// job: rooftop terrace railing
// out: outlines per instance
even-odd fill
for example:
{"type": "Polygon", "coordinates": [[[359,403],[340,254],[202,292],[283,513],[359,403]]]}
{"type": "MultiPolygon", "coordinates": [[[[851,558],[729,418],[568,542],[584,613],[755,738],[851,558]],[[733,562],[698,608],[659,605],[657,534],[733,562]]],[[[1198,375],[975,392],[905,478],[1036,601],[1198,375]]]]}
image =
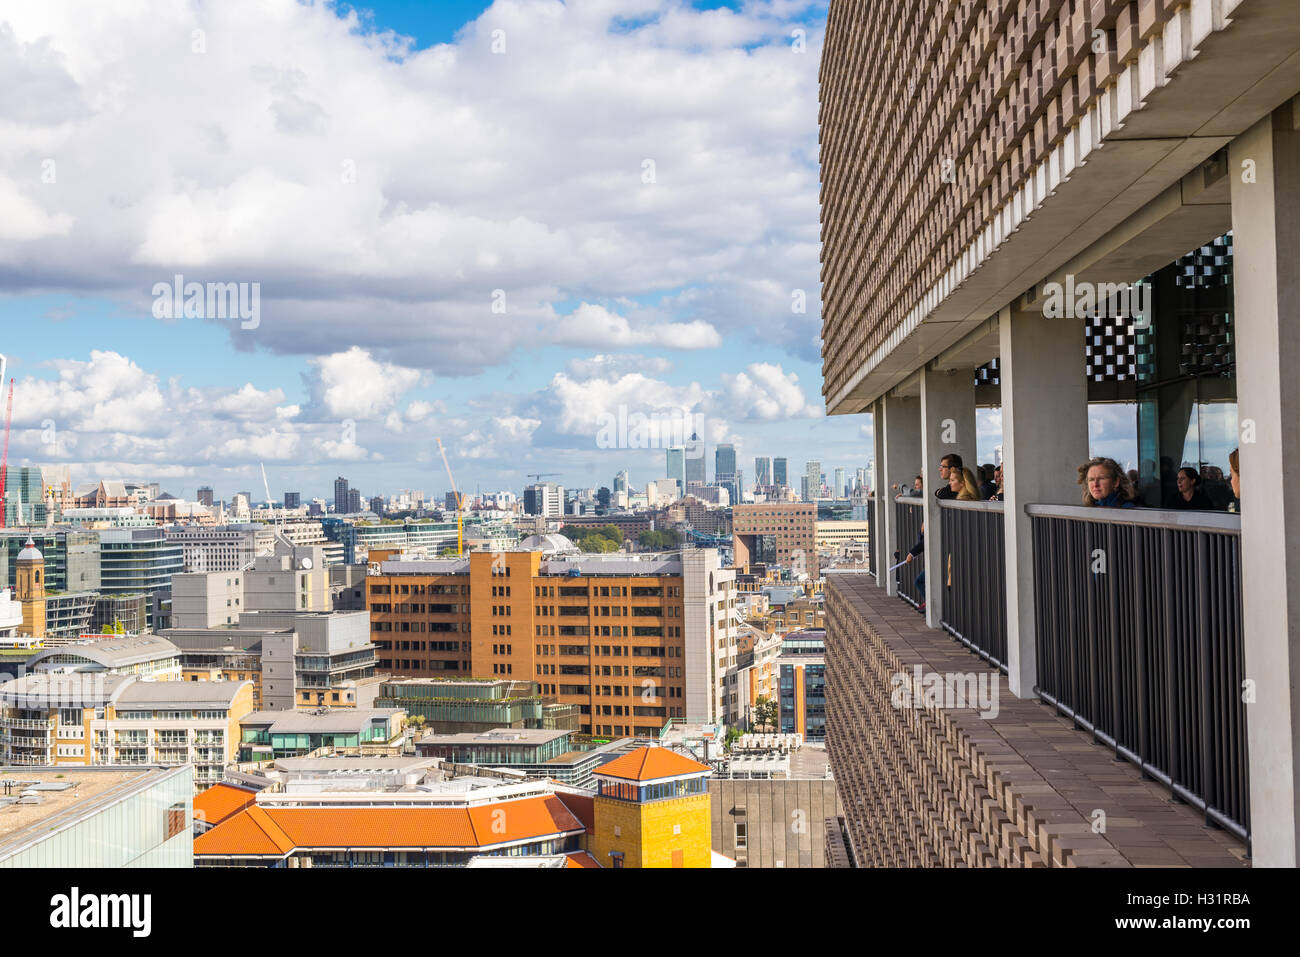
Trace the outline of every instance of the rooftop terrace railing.
{"type": "Polygon", "coordinates": [[[1248,841],[1250,831],[1246,707],[1250,687],[1245,679],[1241,593],[1240,517],[1221,513],[1027,505],[1032,524],[1038,695],[1118,754],[1170,788],[1175,796],[1202,811],[1206,819],[1248,841]]]}
{"type": "Polygon", "coordinates": [[[950,634],[1004,672],[1007,668],[1007,638],[1005,568],[1005,520],[1002,502],[944,500],[940,502],[941,543],[945,554],[945,588],[941,611],[941,625],[950,634]]]}
{"type": "MultiPolygon", "coordinates": [[[[923,499],[918,497],[898,496],[895,500],[898,552],[889,564],[893,564],[903,559],[920,535],[923,522],[923,499]]],[[[898,568],[892,573],[897,576],[899,597],[918,608],[924,598],[914,581],[925,567],[923,559],[919,557],[911,562],[898,568]]]]}

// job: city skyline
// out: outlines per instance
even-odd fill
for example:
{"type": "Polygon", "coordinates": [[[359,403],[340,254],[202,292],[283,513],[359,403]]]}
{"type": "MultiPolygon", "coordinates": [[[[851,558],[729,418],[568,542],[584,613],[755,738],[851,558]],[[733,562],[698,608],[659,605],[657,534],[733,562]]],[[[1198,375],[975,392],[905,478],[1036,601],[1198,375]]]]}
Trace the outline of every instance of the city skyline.
{"type": "Polygon", "coordinates": [[[69,464],[79,476],[148,475],[187,498],[201,485],[260,489],[262,464],[274,488],[321,496],[341,469],[361,488],[442,486],[445,477],[435,444],[441,438],[460,486],[519,487],[518,472],[557,472],[569,486],[606,486],[618,469],[657,474],[661,449],[600,447],[601,414],[692,415],[706,444],[735,443],[739,462],[778,446],[795,458],[857,459],[868,446],[860,420],[826,419],[820,397],[816,82],[826,3],[663,4],[642,21],[591,5],[449,4],[426,10],[382,1],[358,12],[291,3],[269,21],[250,6],[222,5],[185,28],[174,49],[160,43],[149,16],[114,23],[123,52],[110,63],[94,52],[94,24],[78,7],[51,2],[11,13],[1,43],[22,63],[13,92],[53,90],[43,122],[63,122],[58,146],[41,145],[40,123],[17,125],[13,153],[37,158],[0,169],[0,250],[11,267],[0,276],[9,373],[16,381],[10,464],[69,464]],[[137,166],[101,167],[92,193],[78,172],[104,151],[143,151],[97,140],[100,127],[135,129],[157,115],[185,117],[173,135],[155,138],[137,166]],[[186,313],[187,283],[256,285],[258,316],[239,321],[186,313]],[[645,82],[683,97],[679,116],[646,109],[645,82]],[[98,91],[120,82],[152,93],[105,107],[98,91]],[[355,103],[379,95],[393,110],[380,128],[355,103]],[[553,157],[547,170],[510,160],[522,152],[553,157]],[[577,44],[592,50],[589,62],[549,56],[577,44]],[[591,70],[623,77],[616,83],[588,83],[591,70]],[[772,124],[771,103],[785,102],[784,123],[772,124]],[[513,130],[510,146],[491,146],[501,128],[513,130]],[[449,139],[439,116],[462,117],[449,139]],[[598,138],[587,132],[593,115],[607,126],[598,138]],[[516,39],[494,52],[494,30],[516,39]],[[556,76],[555,85],[528,81],[538,71],[556,76]],[[711,196],[716,209],[701,218],[700,197],[711,196]],[[282,64],[272,76],[257,71],[262,61],[282,64]],[[682,123],[709,130],[701,143],[682,123]],[[223,221],[252,226],[224,233],[223,221]],[[302,150],[320,159],[304,170],[302,150]],[[190,199],[187,182],[207,183],[190,199]],[[326,237],[353,236],[343,248],[326,237]]]}

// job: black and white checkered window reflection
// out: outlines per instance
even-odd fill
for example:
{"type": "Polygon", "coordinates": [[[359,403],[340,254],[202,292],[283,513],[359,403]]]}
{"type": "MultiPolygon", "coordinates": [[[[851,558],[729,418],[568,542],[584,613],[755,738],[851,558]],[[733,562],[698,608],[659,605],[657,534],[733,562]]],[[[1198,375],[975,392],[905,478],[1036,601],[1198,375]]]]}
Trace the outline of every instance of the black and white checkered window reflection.
{"type": "MultiPolygon", "coordinates": [[[[1186,316],[1183,323],[1180,372],[1186,375],[1225,374],[1231,371],[1235,363],[1231,315],[1224,311],[1209,314],[1186,316]]],[[[1232,234],[1228,233],[1178,259],[1175,264],[1177,285],[1187,288],[1209,288],[1231,286],[1233,267],[1232,234]]]]}

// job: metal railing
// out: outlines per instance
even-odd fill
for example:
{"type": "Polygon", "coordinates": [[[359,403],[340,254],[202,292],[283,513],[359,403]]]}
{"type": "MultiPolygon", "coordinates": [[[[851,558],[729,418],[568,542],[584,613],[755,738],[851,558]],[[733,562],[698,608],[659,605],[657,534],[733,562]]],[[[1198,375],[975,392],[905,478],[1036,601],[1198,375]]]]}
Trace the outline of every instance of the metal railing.
{"type": "Polygon", "coordinates": [[[1226,514],[1030,505],[1025,508],[1032,522],[1038,694],[1108,747],[1169,787],[1175,796],[1202,811],[1207,819],[1249,841],[1249,775],[1241,593],[1240,518],[1226,514]]]}
{"type": "Polygon", "coordinates": [[[941,624],[944,629],[1001,670],[1006,671],[1007,637],[1005,570],[1005,522],[1002,502],[943,500],[940,504],[941,541],[944,552],[945,593],[941,608],[941,624]]]}
{"type": "MultiPolygon", "coordinates": [[[[923,498],[899,496],[895,498],[895,509],[898,553],[889,564],[902,560],[920,535],[923,519],[923,498]]],[[[893,574],[897,575],[899,596],[914,606],[919,606],[923,598],[915,583],[916,578],[925,567],[921,556],[910,563],[899,568],[893,574]]],[[[927,582],[925,587],[929,588],[931,583],[927,582]]]]}
{"type": "Polygon", "coordinates": [[[879,579],[876,552],[877,541],[876,534],[876,500],[873,498],[868,501],[867,512],[868,539],[867,558],[869,573],[879,579]]]}

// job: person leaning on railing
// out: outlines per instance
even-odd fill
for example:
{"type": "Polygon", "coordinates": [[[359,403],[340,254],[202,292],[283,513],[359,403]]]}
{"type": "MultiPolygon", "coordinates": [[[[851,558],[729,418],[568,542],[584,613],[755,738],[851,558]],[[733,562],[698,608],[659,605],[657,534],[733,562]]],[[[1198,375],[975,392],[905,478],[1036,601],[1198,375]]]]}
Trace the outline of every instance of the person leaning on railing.
{"type": "Polygon", "coordinates": [[[913,485],[910,489],[903,489],[899,484],[895,483],[892,487],[896,495],[907,497],[923,497],[923,478],[919,475],[915,477],[913,485]]]}
{"type": "Polygon", "coordinates": [[[1005,465],[998,465],[994,472],[994,477],[996,485],[996,491],[989,496],[989,501],[1004,501],[1004,493],[1005,465]]]}
{"type": "Polygon", "coordinates": [[[1115,460],[1104,457],[1096,457],[1078,467],[1078,482],[1083,488],[1083,504],[1087,506],[1130,508],[1136,507],[1134,502],[1135,492],[1132,481],[1115,460]]]}

